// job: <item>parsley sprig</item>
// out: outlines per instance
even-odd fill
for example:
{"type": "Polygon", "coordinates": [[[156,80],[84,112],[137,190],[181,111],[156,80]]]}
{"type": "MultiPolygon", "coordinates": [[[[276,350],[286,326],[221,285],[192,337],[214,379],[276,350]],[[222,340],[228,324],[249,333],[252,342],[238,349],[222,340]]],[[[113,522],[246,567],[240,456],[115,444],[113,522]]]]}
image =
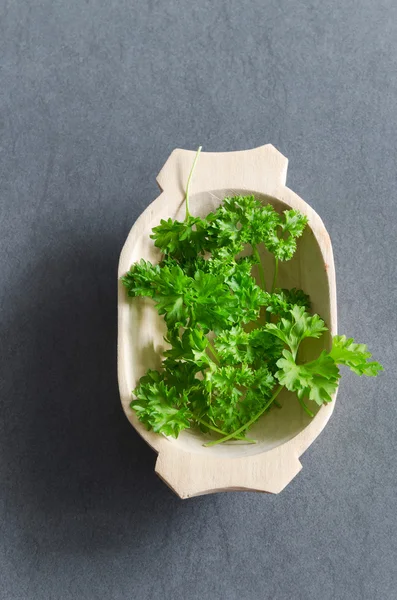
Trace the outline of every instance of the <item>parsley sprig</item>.
{"type": "Polygon", "coordinates": [[[315,360],[303,363],[299,360],[299,347],[304,340],[321,337],[328,329],[319,315],[310,313],[310,297],[299,289],[279,289],[277,283],[279,262],[292,259],[308,219],[297,210],[291,209],[278,214],[271,204],[263,205],[254,195],[227,197],[216,211],[203,218],[191,216],[189,204],[189,189],[201,146],[197,152],[187,183],[185,201],[186,215],[183,222],[171,219],[163,220],[153,230],[152,239],[163,255],[158,265],[141,259],[121,278],[130,297],[145,296],[151,298],[159,314],[164,318],[168,331],[165,339],[168,345],[160,371],[149,370],[138,382],[131,405],[140,421],[150,430],[176,438],[183,429],[198,428],[217,437],[204,445],[211,446],[232,440],[256,441],[245,437],[247,429],[274,406],[280,407],[277,397],[284,388],[294,392],[303,409],[311,418],[315,415],[309,406],[331,402],[340,378],[339,366],[346,366],[359,375],[375,376],[382,368],[378,362],[370,361],[371,355],[366,346],[344,336],[334,336],[330,352],[322,351],[315,360]],[[261,248],[273,254],[274,266],[271,287],[267,288],[268,277],[261,260],[261,248]],[[251,271],[254,265],[258,266],[259,284],[251,271]]]}

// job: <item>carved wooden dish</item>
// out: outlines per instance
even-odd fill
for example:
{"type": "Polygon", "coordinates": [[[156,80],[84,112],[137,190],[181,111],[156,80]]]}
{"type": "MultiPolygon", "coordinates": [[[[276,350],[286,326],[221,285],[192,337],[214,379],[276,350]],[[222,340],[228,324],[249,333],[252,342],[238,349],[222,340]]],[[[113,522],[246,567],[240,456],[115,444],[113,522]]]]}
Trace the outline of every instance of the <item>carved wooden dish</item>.
{"type": "MultiPolygon", "coordinates": [[[[176,440],[148,431],[130,408],[131,393],[140,377],[150,368],[159,368],[165,343],[163,339],[165,325],[149,299],[141,298],[128,298],[125,289],[119,282],[118,303],[118,373],[121,401],[127,417],[135,429],[157,453],[156,473],[182,498],[229,490],[247,490],[278,493],[292,480],[302,467],[299,458],[324,428],[333,411],[334,401],[319,408],[314,418],[310,419],[302,409],[295,396],[286,391],[281,392],[280,399],[283,409],[269,411],[250,431],[250,435],[259,441],[254,445],[231,443],[207,448],[202,445],[209,437],[198,431],[184,430],[176,440]]],[[[252,150],[226,153],[201,153],[193,178],[190,195],[190,211],[192,215],[204,216],[219,205],[225,196],[253,194],[265,203],[270,203],[278,210],[296,208],[308,217],[308,226],[298,244],[298,250],[291,261],[280,264],[278,284],[285,288],[299,287],[311,296],[313,312],[319,313],[329,328],[328,334],[306,346],[304,359],[314,358],[323,347],[327,348],[337,328],[335,272],[331,243],[323,222],[313,209],[285,185],[288,160],[270,144],[252,150]]],[[[185,186],[196,152],[178,149],[173,151],[157,178],[162,193],[141,215],[132,228],[120,256],[119,277],[129,270],[131,264],[143,258],[155,262],[159,260],[159,253],[150,239],[151,230],[163,218],[184,219],[185,186]]],[[[266,271],[272,276],[274,268],[269,256],[263,255],[266,271]]]]}

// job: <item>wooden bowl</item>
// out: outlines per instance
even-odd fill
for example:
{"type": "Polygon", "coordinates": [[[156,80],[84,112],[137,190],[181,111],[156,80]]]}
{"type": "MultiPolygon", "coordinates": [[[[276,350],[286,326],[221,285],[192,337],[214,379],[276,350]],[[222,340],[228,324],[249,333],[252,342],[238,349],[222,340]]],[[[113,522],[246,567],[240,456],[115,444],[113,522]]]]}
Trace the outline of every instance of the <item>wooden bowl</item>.
{"type": "MultiPolygon", "coordinates": [[[[155,471],[180,498],[231,490],[247,490],[278,493],[295,477],[302,467],[299,458],[324,428],[333,411],[334,402],[320,407],[313,419],[308,418],[295,396],[284,390],[280,396],[282,410],[272,410],[250,429],[250,435],[259,441],[254,445],[245,445],[237,442],[207,448],[202,445],[209,438],[198,431],[184,430],[176,440],[148,431],[138,420],[130,405],[131,393],[140,377],[150,368],[159,368],[165,344],[164,340],[165,326],[150,300],[145,298],[128,298],[124,288],[119,281],[118,302],[118,375],[121,400],[127,417],[135,429],[158,454],[155,471]]],[[[322,348],[329,348],[331,336],[335,335],[337,326],[335,272],[330,238],[322,221],[312,208],[285,185],[288,160],[270,144],[252,150],[226,153],[201,153],[192,181],[190,199],[190,211],[192,215],[204,216],[219,205],[225,196],[252,194],[279,210],[297,208],[308,217],[308,227],[298,243],[298,250],[291,261],[279,264],[279,287],[299,287],[311,296],[313,311],[320,314],[329,328],[328,335],[305,346],[306,359],[314,358],[322,348]]],[[[163,218],[184,219],[185,184],[196,152],[175,149],[156,178],[162,192],[139,217],[132,228],[121,253],[119,265],[119,277],[129,270],[131,264],[143,258],[157,263],[160,255],[149,236],[152,228],[163,218]]],[[[264,250],[265,268],[272,278],[273,264],[264,250]]]]}

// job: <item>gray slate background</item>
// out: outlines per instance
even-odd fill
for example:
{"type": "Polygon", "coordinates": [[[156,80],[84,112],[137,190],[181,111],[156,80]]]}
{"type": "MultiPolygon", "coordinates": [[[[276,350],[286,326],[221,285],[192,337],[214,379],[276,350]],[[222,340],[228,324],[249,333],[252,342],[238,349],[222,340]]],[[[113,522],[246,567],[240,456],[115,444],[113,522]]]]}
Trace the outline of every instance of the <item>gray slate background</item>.
{"type": "Polygon", "coordinates": [[[117,599],[212,600],[393,600],[397,598],[397,498],[395,378],[396,282],[397,4],[391,0],[216,1],[158,0],[0,0],[1,83],[0,87],[1,309],[0,522],[0,599],[21,600],[117,599]],[[155,176],[174,147],[218,151],[250,148],[270,141],[290,158],[288,184],[321,214],[333,240],[337,271],[340,331],[367,342],[387,370],[379,380],[362,380],[346,372],[331,423],[303,457],[303,471],[279,497],[234,492],[180,502],[153,473],[155,457],[130,426],[121,412],[116,379],[116,269],[120,249],[136,217],[157,195],[155,176]]]}

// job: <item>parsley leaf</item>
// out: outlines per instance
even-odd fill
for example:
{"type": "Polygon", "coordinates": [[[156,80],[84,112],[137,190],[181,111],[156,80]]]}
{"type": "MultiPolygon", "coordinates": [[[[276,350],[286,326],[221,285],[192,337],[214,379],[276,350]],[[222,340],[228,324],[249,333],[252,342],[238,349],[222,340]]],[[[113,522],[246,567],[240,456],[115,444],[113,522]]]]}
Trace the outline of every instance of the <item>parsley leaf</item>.
{"type": "Polygon", "coordinates": [[[153,233],[150,237],[154,240],[155,246],[159,248],[164,254],[179,260],[194,258],[202,251],[206,245],[207,225],[206,221],[199,218],[189,217],[183,222],[171,219],[165,220],[161,220],[159,226],[153,228],[153,233]]]}
{"type": "Polygon", "coordinates": [[[153,265],[148,261],[141,259],[139,262],[132,265],[130,271],[125,274],[121,279],[121,281],[126,288],[128,295],[132,297],[139,296],[146,296],[153,297],[155,292],[154,283],[156,279],[160,274],[160,269],[159,265],[153,265]]]}
{"type": "Polygon", "coordinates": [[[302,307],[307,311],[310,309],[310,297],[301,290],[294,288],[290,290],[283,289],[281,290],[276,290],[272,293],[264,292],[263,297],[264,304],[267,312],[273,315],[278,316],[289,317],[288,313],[293,309],[295,305],[302,307]]]}
{"type": "Polygon", "coordinates": [[[317,315],[310,316],[302,306],[295,305],[289,312],[289,317],[282,317],[277,324],[270,323],[266,325],[267,331],[281,340],[290,348],[295,359],[301,341],[306,338],[319,338],[323,332],[327,330],[323,320],[317,315]]]}
{"type": "Polygon", "coordinates": [[[297,244],[297,240],[302,234],[307,223],[307,217],[303,215],[296,210],[291,209],[283,212],[284,218],[280,217],[275,231],[269,235],[265,242],[265,244],[269,251],[273,253],[278,260],[285,261],[290,260],[293,256],[296,250],[297,244]]]}
{"type": "Polygon", "coordinates": [[[182,430],[189,427],[192,415],[188,407],[186,406],[187,398],[184,393],[178,394],[175,387],[168,388],[163,381],[153,381],[153,383],[140,383],[135,390],[136,400],[131,401],[131,406],[136,412],[139,419],[149,428],[156,432],[160,432],[176,438],[182,430]]]}
{"type": "Polygon", "coordinates": [[[219,332],[215,340],[215,347],[219,355],[226,364],[235,365],[247,361],[249,334],[240,326],[234,326],[228,330],[219,332]]]}
{"type": "Polygon", "coordinates": [[[287,350],[283,350],[283,357],[278,360],[277,365],[279,369],[275,375],[281,384],[286,386],[289,391],[297,392],[300,398],[306,396],[320,405],[324,403],[332,401],[332,394],[336,391],[340,375],[337,367],[333,359],[324,351],[320,355],[317,359],[309,363],[301,365],[296,364],[295,360],[291,352],[287,350]]]}
{"type": "Polygon", "coordinates": [[[337,364],[348,366],[352,371],[358,375],[376,376],[383,368],[377,361],[368,362],[372,355],[367,349],[366,344],[359,344],[354,342],[353,338],[347,338],[344,336],[334,336],[332,345],[331,356],[337,364]]]}

